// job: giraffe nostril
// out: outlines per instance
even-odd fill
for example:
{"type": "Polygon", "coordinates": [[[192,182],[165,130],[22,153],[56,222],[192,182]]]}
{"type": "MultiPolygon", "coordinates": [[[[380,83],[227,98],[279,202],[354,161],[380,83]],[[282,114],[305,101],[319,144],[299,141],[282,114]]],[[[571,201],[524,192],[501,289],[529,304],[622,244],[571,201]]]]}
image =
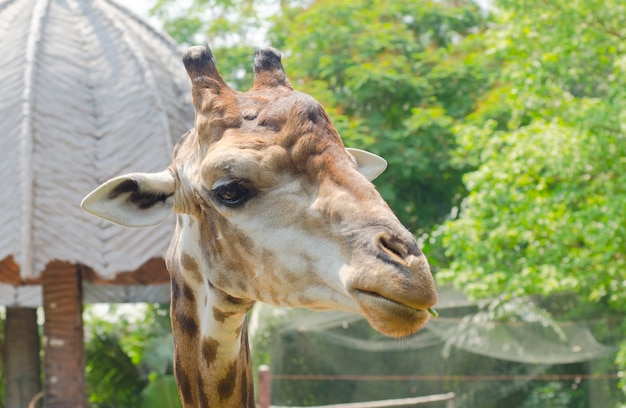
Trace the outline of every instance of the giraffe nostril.
{"type": "Polygon", "coordinates": [[[407,262],[406,260],[409,255],[409,249],[407,245],[401,240],[391,235],[385,233],[381,233],[377,238],[377,242],[378,248],[396,262],[403,264],[407,262]]]}

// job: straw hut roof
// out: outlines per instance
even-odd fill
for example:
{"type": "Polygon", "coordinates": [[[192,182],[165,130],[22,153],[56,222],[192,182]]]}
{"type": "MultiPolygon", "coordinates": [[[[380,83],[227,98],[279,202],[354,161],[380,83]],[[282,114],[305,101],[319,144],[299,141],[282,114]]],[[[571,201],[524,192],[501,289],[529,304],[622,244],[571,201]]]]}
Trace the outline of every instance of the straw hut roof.
{"type": "Polygon", "coordinates": [[[177,47],[172,40],[126,9],[109,0],[6,0],[0,3],[0,173],[0,304],[11,306],[35,306],[41,303],[40,278],[51,261],[64,261],[82,267],[86,301],[167,301],[167,277],[162,259],[173,231],[173,220],[149,229],[125,229],[97,219],[81,211],[79,204],[83,197],[102,182],[114,176],[133,171],[161,171],[170,163],[173,144],[193,123],[189,81],[185,74],[177,47]]]}

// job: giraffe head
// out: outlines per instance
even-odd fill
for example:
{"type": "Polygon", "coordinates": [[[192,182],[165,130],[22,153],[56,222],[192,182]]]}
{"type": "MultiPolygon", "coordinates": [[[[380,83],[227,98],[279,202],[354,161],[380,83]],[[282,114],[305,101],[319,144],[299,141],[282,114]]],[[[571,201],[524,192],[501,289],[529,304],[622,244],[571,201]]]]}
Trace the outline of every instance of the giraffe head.
{"type": "Polygon", "coordinates": [[[366,152],[345,148],[339,135],[321,105],[309,95],[295,91],[285,76],[277,50],[262,49],[255,54],[253,87],[246,93],[234,91],[222,80],[208,46],[188,49],[182,60],[192,82],[193,101],[196,113],[195,127],[182,137],[174,149],[173,161],[167,170],[155,174],[133,173],[110,180],[86,197],[81,206],[88,212],[125,226],[140,227],[154,225],[164,220],[172,211],[178,214],[177,229],[168,254],[168,268],[184,265],[182,274],[193,275],[221,291],[231,299],[321,310],[338,309],[362,314],[377,331],[390,336],[404,336],[419,330],[429,319],[429,310],[437,301],[437,294],[428,263],[410,232],[403,227],[371,182],[386,166],[385,160],[366,152]]]}

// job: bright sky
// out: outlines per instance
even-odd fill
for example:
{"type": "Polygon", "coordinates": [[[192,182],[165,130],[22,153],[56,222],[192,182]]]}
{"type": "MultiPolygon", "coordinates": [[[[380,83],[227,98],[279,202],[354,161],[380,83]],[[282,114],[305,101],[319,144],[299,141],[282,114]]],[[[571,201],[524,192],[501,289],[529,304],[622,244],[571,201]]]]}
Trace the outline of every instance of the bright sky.
{"type": "Polygon", "coordinates": [[[155,2],[155,0],[114,0],[114,1],[131,10],[143,17],[146,18],[148,17],[148,11],[155,2]]]}
{"type": "MultiPolygon", "coordinates": [[[[147,15],[149,10],[156,2],[156,0],[113,0],[143,17],[149,20],[151,24],[157,27],[161,27],[161,24],[155,18],[151,18],[147,15]]],[[[491,7],[492,0],[475,0],[481,7],[486,9],[490,9],[491,7]]]]}

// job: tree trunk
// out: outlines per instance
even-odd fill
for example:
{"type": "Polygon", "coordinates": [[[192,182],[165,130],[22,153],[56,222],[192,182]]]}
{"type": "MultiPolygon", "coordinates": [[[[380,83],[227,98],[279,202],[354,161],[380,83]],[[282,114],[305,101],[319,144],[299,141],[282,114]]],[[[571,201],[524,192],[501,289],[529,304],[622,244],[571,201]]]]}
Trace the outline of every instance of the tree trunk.
{"type": "Polygon", "coordinates": [[[37,321],[37,309],[32,308],[8,307],[6,311],[6,318],[4,330],[4,372],[6,380],[6,408],[22,408],[27,407],[32,398],[41,390],[40,376],[39,337],[37,321]]]}
{"type": "Polygon", "coordinates": [[[82,313],[82,286],[81,277],[77,267],[67,263],[54,261],[50,263],[42,276],[44,310],[45,314],[44,337],[45,391],[44,408],[84,408],[86,404],[85,377],[85,360],[82,313]]]}

